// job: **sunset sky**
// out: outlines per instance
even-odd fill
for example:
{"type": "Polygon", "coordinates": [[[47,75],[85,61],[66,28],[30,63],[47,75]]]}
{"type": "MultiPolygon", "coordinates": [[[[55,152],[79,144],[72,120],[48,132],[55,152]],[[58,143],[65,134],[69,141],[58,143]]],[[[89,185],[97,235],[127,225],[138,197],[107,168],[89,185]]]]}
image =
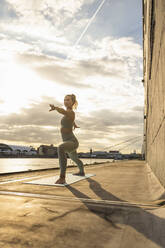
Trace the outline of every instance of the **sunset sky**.
{"type": "MultiPolygon", "coordinates": [[[[31,145],[36,148],[42,144],[52,144],[56,145],[61,142],[60,129],[60,120],[62,116],[55,111],[49,112],[49,103],[54,104],[59,107],[63,107],[63,99],[66,94],[76,94],[79,104],[76,113],[76,122],[79,127],[75,132],[80,144],[79,151],[99,150],[103,150],[120,142],[136,137],[138,142],[125,148],[121,152],[141,151],[143,135],[143,121],[144,89],[141,81],[143,77],[142,40],[142,11],[141,0],[106,0],[93,20],[89,21],[101,4],[101,0],[18,0],[0,0],[0,7],[0,119],[0,143],[24,145],[31,145]],[[83,37],[79,40],[88,23],[89,27],[83,37]]],[[[122,146],[114,147],[115,151],[123,147],[122,146]]]]}

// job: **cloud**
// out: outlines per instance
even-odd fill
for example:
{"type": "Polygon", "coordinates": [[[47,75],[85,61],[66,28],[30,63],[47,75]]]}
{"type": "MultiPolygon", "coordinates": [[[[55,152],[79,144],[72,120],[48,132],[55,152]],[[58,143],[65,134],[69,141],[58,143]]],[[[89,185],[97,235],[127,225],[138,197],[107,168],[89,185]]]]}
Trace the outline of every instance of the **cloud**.
{"type": "Polygon", "coordinates": [[[12,5],[6,1],[5,0],[1,0],[0,3],[0,19],[3,20],[14,19],[12,18],[16,19],[15,18],[17,19],[18,17],[12,5]]]}
{"type": "Polygon", "coordinates": [[[122,56],[127,57],[131,57],[129,56],[133,57],[134,56],[138,58],[142,58],[142,49],[140,45],[134,42],[132,37],[123,37],[113,41],[114,45],[113,43],[114,50],[115,48],[116,53],[120,54],[122,56]]]}
{"type": "Polygon", "coordinates": [[[136,106],[132,108],[133,111],[142,112],[144,111],[144,107],[142,106],[136,106]]]}
{"type": "Polygon", "coordinates": [[[85,60],[75,61],[66,61],[56,57],[52,57],[41,54],[40,55],[23,53],[16,56],[18,61],[27,65],[38,74],[41,78],[45,78],[47,80],[55,82],[55,83],[67,85],[79,88],[89,88],[92,86],[86,84],[84,81],[86,77],[97,76],[105,77],[110,78],[120,79],[120,80],[125,78],[124,67],[124,62],[120,59],[114,58],[110,59],[105,57],[96,59],[85,60]]]}
{"type": "MultiPolygon", "coordinates": [[[[14,50],[17,54],[17,60],[31,67],[41,78],[61,84],[68,85],[79,88],[91,87],[85,83],[87,77],[92,77],[96,76],[118,80],[127,80],[136,83],[137,73],[140,63],[138,62],[142,55],[142,48],[130,38],[113,39],[112,37],[105,37],[102,39],[95,40],[90,39],[89,46],[80,46],[75,48],[71,47],[61,39],[55,41],[55,43],[49,40],[37,41],[37,39],[32,39],[28,44],[28,40],[21,40],[17,41],[5,40],[0,44],[4,48],[8,46],[10,50],[14,50]],[[64,59],[70,49],[70,57],[67,61],[64,59]]],[[[142,70],[137,74],[142,74],[142,70]]]]}
{"type": "Polygon", "coordinates": [[[81,62],[72,64],[72,68],[63,65],[50,65],[37,67],[33,68],[41,77],[43,77],[48,80],[54,81],[57,83],[61,83],[65,85],[68,85],[80,88],[88,88],[91,86],[84,83],[80,83],[81,80],[81,82],[87,77],[100,75],[98,76],[106,77],[123,78],[123,74],[122,70],[118,69],[108,71],[104,66],[100,64],[95,61],[95,65],[92,61],[81,62]]]}
{"type": "MultiPolygon", "coordinates": [[[[102,59],[98,59],[92,60],[94,59],[84,61],[80,61],[79,64],[80,68],[82,72],[81,72],[84,76],[91,75],[100,75],[108,77],[123,78],[123,69],[122,67],[118,67],[116,66],[117,64],[117,60],[111,59],[113,60],[106,58],[100,58],[102,59]]],[[[121,65],[121,61],[118,61],[120,63],[121,65]]]]}
{"type": "Polygon", "coordinates": [[[5,141],[9,140],[14,142],[31,143],[44,143],[48,144],[55,143],[59,143],[60,140],[59,133],[60,117],[58,113],[53,112],[49,112],[49,104],[53,103],[58,106],[60,106],[59,102],[57,102],[54,98],[48,97],[43,97],[41,102],[37,102],[32,104],[29,108],[23,108],[20,113],[13,113],[6,116],[1,115],[1,120],[3,124],[0,125],[0,139],[5,141]]]}
{"type": "MultiPolygon", "coordinates": [[[[100,149],[104,149],[109,146],[117,144],[120,142],[125,141],[129,139],[137,137],[138,141],[135,146],[138,150],[141,146],[143,137],[143,119],[142,114],[135,112],[137,111],[122,112],[118,112],[107,109],[101,109],[103,110],[94,111],[90,112],[89,116],[81,115],[79,114],[76,121],[80,129],[76,130],[76,135],[80,141],[80,145],[85,151],[91,147],[96,150],[100,149]]],[[[123,146],[120,146],[115,149],[121,148],[123,146]]]]}
{"type": "MultiPolygon", "coordinates": [[[[61,115],[56,112],[48,112],[49,108],[49,103],[53,103],[58,106],[60,106],[59,102],[54,99],[50,97],[43,97],[42,101],[31,104],[29,108],[23,108],[20,113],[11,114],[7,116],[1,116],[1,120],[0,131],[0,139],[5,141],[9,140],[15,142],[23,142],[31,144],[40,143],[50,144],[52,143],[57,145],[61,141],[60,132],[60,123],[61,115]]],[[[120,140],[132,136],[137,136],[137,131],[142,134],[142,115],[137,113],[136,109],[127,113],[115,112],[111,110],[107,109],[103,109],[98,111],[93,111],[87,116],[83,114],[77,114],[76,122],[80,127],[80,129],[76,129],[75,133],[78,138],[81,144],[80,148],[84,150],[87,145],[89,146],[93,144],[93,147],[98,148],[105,147],[107,143],[112,144],[117,143],[120,136],[120,140]]]]}
{"type": "Polygon", "coordinates": [[[20,127],[16,126],[11,129],[6,128],[6,132],[3,132],[5,131],[1,129],[1,125],[0,127],[0,139],[6,141],[10,140],[8,141],[15,143],[19,142],[23,144],[24,142],[26,143],[33,144],[37,143],[44,144],[58,144],[60,141],[59,136],[56,130],[51,129],[51,130],[40,127],[28,126],[22,126],[20,127]]]}
{"type": "Polygon", "coordinates": [[[137,113],[132,111],[128,112],[118,112],[107,109],[100,109],[102,110],[94,111],[90,112],[90,116],[88,117],[82,116],[80,119],[80,124],[83,125],[83,128],[89,130],[101,131],[108,132],[115,126],[115,127],[130,126],[136,126],[142,124],[143,124],[143,118],[142,114],[138,114],[137,116],[137,113]]]}
{"type": "Polygon", "coordinates": [[[74,72],[76,71],[72,68],[72,71],[71,69],[64,66],[52,65],[48,65],[50,66],[37,67],[33,69],[42,77],[48,80],[53,81],[57,83],[66,85],[81,88],[86,88],[90,86],[77,82],[79,81],[79,77],[78,72],[74,72]]]}
{"type": "MultiPolygon", "coordinates": [[[[37,1],[29,0],[28,2],[25,0],[19,0],[15,1],[11,0],[7,0],[9,4],[11,4],[15,10],[17,14],[24,23],[29,23],[32,25],[42,25],[44,26],[48,24],[51,25],[55,25],[56,27],[62,25],[67,19],[72,18],[76,15],[77,12],[81,9],[84,4],[88,2],[87,0],[81,0],[73,1],[75,0],[70,0],[69,5],[68,4],[65,0],[62,0],[54,2],[54,0],[43,0],[45,1],[35,0],[37,1]]],[[[92,2],[91,0],[90,3],[92,2]]]]}
{"type": "Polygon", "coordinates": [[[60,59],[56,59],[55,57],[44,55],[46,54],[39,54],[32,52],[34,53],[20,53],[16,55],[16,61],[23,64],[32,66],[32,67],[36,65],[48,65],[46,64],[56,62],[60,59]]]}
{"type": "Polygon", "coordinates": [[[32,48],[30,44],[15,40],[16,39],[10,39],[10,37],[6,36],[7,37],[2,37],[2,39],[0,39],[0,48],[1,56],[0,60],[6,61],[6,63],[9,63],[9,56],[11,61],[11,57],[13,61],[15,55],[19,54],[20,53],[24,53],[28,51],[32,48]]]}
{"type": "Polygon", "coordinates": [[[41,102],[31,103],[30,107],[28,108],[22,108],[20,113],[11,113],[10,115],[6,116],[1,116],[2,121],[3,119],[3,125],[4,123],[10,127],[17,126],[26,126],[31,125],[41,126],[52,126],[56,127],[59,123],[59,118],[56,116],[55,116],[54,112],[49,112],[49,104],[53,103],[55,105],[60,106],[60,103],[55,100],[54,98],[48,97],[42,97],[43,101],[41,102]]]}
{"type": "Polygon", "coordinates": [[[100,40],[101,39],[96,39],[94,44],[97,49],[101,49],[102,51],[106,50],[110,53],[108,54],[112,56],[117,55],[115,56],[119,59],[127,57],[131,57],[136,59],[138,58],[142,58],[142,49],[141,45],[140,45],[134,41],[132,37],[122,37],[118,38],[110,37],[106,36],[108,37],[105,37],[100,40]]]}
{"type": "MultiPolygon", "coordinates": [[[[0,137],[5,140],[25,141],[30,143],[41,142],[56,143],[52,140],[60,136],[58,130],[60,119],[60,115],[48,112],[48,104],[53,101],[56,105],[60,103],[51,97],[43,97],[40,102],[35,101],[45,94],[51,96],[55,93],[56,97],[60,99],[65,91],[72,91],[78,96],[80,111],[77,115],[77,120],[81,127],[76,133],[80,139],[81,147],[86,147],[93,144],[97,147],[103,147],[110,143],[114,143],[128,136],[134,136],[142,132],[143,118],[142,103],[143,105],[143,91],[142,86],[139,82],[142,75],[142,48],[133,37],[136,35],[135,29],[139,28],[137,14],[132,14],[131,9],[140,4],[130,0],[126,0],[126,4],[116,1],[106,2],[78,46],[74,46],[92,15],[98,6],[98,2],[93,0],[72,0],[68,2],[64,0],[35,0],[6,0],[2,0],[0,12],[1,22],[0,46],[1,50],[0,68],[3,80],[1,84],[5,85],[6,89],[10,87],[12,80],[16,82],[14,86],[20,89],[21,107],[20,112],[1,115],[0,137]],[[11,77],[5,72],[4,68],[11,73],[11,77]],[[29,93],[27,87],[29,81],[29,93]],[[129,9],[130,15],[127,15],[129,9]],[[133,36],[131,32],[135,32],[133,36]]],[[[11,102],[15,99],[11,93],[10,102],[7,90],[3,95],[5,101],[4,105],[11,107],[11,102]]]]}

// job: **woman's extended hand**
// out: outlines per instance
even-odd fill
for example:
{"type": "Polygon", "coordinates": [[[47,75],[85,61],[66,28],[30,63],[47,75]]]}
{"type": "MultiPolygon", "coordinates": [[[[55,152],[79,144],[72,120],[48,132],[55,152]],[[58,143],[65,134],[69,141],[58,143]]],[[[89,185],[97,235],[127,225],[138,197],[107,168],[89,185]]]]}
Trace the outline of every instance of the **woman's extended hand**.
{"type": "Polygon", "coordinates": [[[53,104],[49,104],[50,108],[49,112],[55,110],[55,106],[53,104]]]}
{"type": "Polygon", "coordinates": [[[80,128],[79,125],[78,127],[74,121],[73,126],[74,130],[76,128],[80,128]]]}

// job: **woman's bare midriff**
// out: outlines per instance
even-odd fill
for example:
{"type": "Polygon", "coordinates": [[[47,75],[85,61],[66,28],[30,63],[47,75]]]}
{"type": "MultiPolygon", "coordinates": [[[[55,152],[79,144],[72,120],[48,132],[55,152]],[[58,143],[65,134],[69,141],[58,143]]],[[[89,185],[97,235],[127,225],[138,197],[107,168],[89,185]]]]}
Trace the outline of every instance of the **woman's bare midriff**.
{"type": "Polygon", "coordinates": [[[68,133],[71,133],[72,131],[72,129],[70,128],[66,128],[62,127],[61,129],[61,133],[66,133],[64,134],[68,133]]]}

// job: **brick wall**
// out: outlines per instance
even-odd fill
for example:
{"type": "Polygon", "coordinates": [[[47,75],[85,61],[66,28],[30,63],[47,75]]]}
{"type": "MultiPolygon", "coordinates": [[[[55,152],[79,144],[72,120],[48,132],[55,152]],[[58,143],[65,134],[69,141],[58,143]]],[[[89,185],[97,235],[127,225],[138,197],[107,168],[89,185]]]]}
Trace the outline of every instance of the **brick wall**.
{"type": "Polygon", "coordinates": [[[143,13],[144,17],[143,28],[144,44],[143,42],[144,50],[144,77],[145,99],[145,112],[146,118],[144,121],[144,128],[146,136],[145,148],[146,154],[146,160],[153,171],[163,186],[165,187],[165,0],[143,0],[143,13]]]}

